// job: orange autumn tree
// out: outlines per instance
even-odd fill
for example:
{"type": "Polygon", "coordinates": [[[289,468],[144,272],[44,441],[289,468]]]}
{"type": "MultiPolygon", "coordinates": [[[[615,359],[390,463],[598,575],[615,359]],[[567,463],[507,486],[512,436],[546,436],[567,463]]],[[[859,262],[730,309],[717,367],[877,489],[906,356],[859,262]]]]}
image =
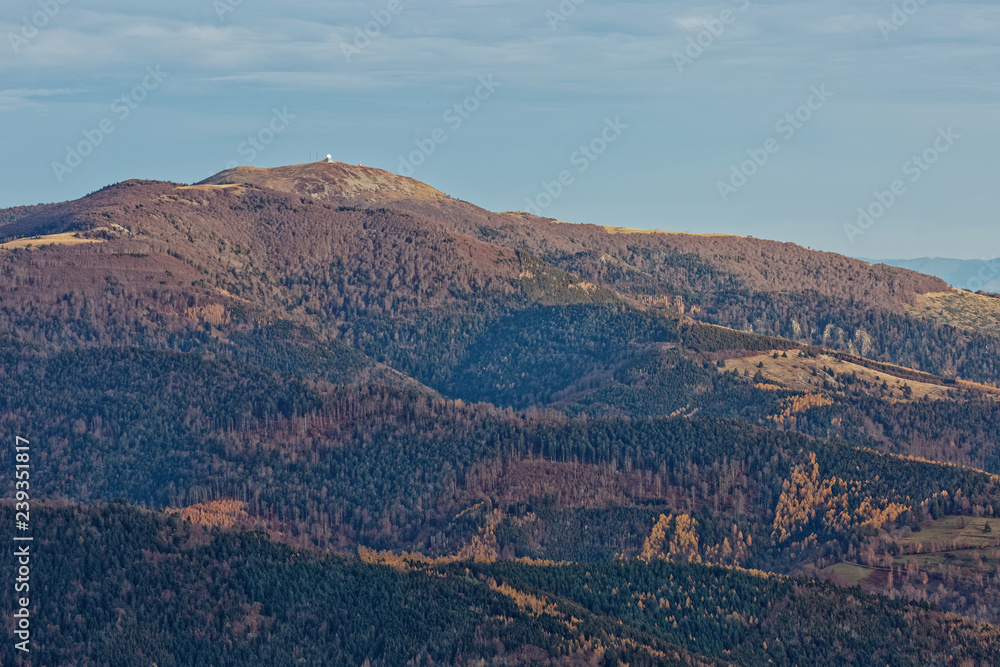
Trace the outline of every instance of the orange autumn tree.
{"type": "Polygon", "coordinates": [[[775,544],[784,541],[819,515],[825,528],[837,531],[845,531],[851,528],[866,530],[877,530],[897,520],[908,508],[902,504],[873,497],[866,489],[867,483],[862,481],[850,482],[839,478],[821,479],[815,453],[810,453],[807,463],[791,467],[789,479],[785,480],[775,512],[772,535],[775,544]]]}
{"type": "Polygon", "coordinates": [[[682,514],[675,517],[661,514],[650,535],[645,541],[638,559],[647,562],[660,559],[672,562],[687,563],[702,563],[702,558],[699,551],[699,539],[696,531],[697,522],[687,514],[682,514]],[[667,535],[672,521],[674,525],[674,534],[665,551],[667,535]]]}
{"type": "Polygon", "coordinates": [[[790,472],[790,478],[783,483],[783,489],[779,499],[773,524],[772,538],[777,542],[785,541],[797,528],[805,525],[815,517],[817,509],[825,505],[831,494],[832,482],[828,480],[821,480],[815,453],[810,453],[807,464],[793,466],[790,472]]]}

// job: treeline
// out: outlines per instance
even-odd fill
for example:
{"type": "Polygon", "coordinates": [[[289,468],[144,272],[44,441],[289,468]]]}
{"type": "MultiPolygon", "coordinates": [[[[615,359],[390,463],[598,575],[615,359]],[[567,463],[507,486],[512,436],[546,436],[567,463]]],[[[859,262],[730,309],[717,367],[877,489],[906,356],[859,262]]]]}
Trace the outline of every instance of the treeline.
{"type": "Polygon", "coordinates": [[[720,297],[704,317],[708,321],[760,334],[777,336],[845,352],[870,359],[916,369],[941,377],[959,377],[970,381],[993,383],[1000,381],[1000,340],[988,335],[909,317],[883,309],[866,308],[857,303],[825,297],[819,294],[775,294],[736,292],[720,297]]]}
{"type": "MultiPolygon", "coordinates": [[[[708,664],[663,641],[580,609],[575,627],[519,607],[518,602],[480,581],[462,576],[436,576],[362,562],[356,558],[299,551],[274,543],[259,533],[211,532],[173,518],[114,504],[92,507],[35,508],[31,560],[31,653],[22,655],[9,640],[0,651],[4,665],[52,664],[175,665],[386,665],[477,664],[480,659],[504,662],[566,657],[604,659],[597,664],[656,664],[648,648],[677,656],[671,664],[708,664]]],[[[0,532],[9,541],[14,512],[6,503],[0,510],[5,526],[0,532]]]]}
{"type": "MultiPolygon", "coordinates": [[[[943,378],[916,370],[886,363],[882,363],[842,352],[828,352],[835,358],[862,366],[874,370],[882,371],[893,377],[937,385],[954,387],[958,384],[954,378],[943,378]]],[[[809,351],[815,353],[824,353],[816,348],[810,348],[809,351]]]]}
{"type": "MultiPolygon", "coordinates": [[[[273,543],[261,534],[210,530],[170,517],[117,504],[90,506],[35,505],[31,562],[31,659],[24,658],[9,641],[0,650],[4,664],[233,665],[496,664],[559,661],[605,665],[838,664],[878,661],[895,665],[960,660],[989,665],[1000,659],[1000,638],[994,628],[946,615],[925,604],[907,603],[744,570],[663,562],[568,565],[514,563],[430,562],[387,554],[325,555],[273,543]]],[[[0,535],[9,540],[14,511],[4,503],[0,535]]]]}
{"type": "Polygon", "coordinates": [[[971,664],[988,664],[998,658],[997,629],[951,618],[922,605],[835,589],[830,586],[724,568],[671,564],[660,561],[648,564],[641,563],[529,567],[508,563],[472,566],[472,572],[530,593],[556,596],[603,615],[620,618],[629,625],[682,646],[739,665],[779,664],[783,665],[902,664],[933,663],[952,660],[951,651],[963,650],[971,664]]]}
{"type": "Polygon", "coordinates": [[[798,348],[799,344],[791,340],[734,330],[720,326],[712,326],[691,320],[682,320],[679,326],[678,334],[685,346],[700,352],[738,351],[764,351],[776,349],[785,350],[798,348]]]}
{"type": "Polygon", "coordinates": [[[737,419],[758,423],[781,409],[784,399],[795,393],[790,391],[761,390],[747,378],[738,378],[729,373],[720,373],[713,362],[700,361],[676,348],[648,352],[623,365],[605,386],[585,394],[566,409],[570,414],[621,415],[648,417],[661,417],[680,414],[700,414],[737,419]]]}
{"type": "Polygon", "coordinates": [[[231,345],[217,345],[205,344],[204,347],[217,353],[257,367],[309,377],[317,377],[333,383],[350,383],[363,370],[372,367],[372,361],[357,350],[338,340],[323,340],[310,328],[296,325],[288,320],[280,320],[271,325],[255,327],[246,332],[236,331],[230,337],[231,345]]]}
{"type": "Polygon", "coordinates": [[[17,206],[0,210],[0,241],[7,240],[16,236],[8,231],[2,230],[4,226],[31,215],[40,212],[51,204],[37,204],[33,205],[17,206]]]}
{"type": "Polygon", "coordinates": [[[624,305],[569,305],[565,306],[539,306],[515,311],[494,320],[467,346],[464,357],[458,360],[448,382],[436,386],[449,395],[475,401],[486,401],[519,409],[534,405],[545,405],[599,385],[614,368],[644,345],[677,340],[675,320],[652,313],[646,313],[624,305]]]}
{"type": "Polygon", "coordinates": [[[854,392],[849,385],[843,395],[834,395],[830,404],[813,406],[785,421],[782,427],[819,437],[835,435],[858,445],[984,469],[995,474],[1000,473],[1000,402],[992,398],[959,392],[955,400],[896,402],[881,400],[861,388],[854,392]]]}
{"type": "MultiPolygon", "coordinates": [[[[572,481],[554,476],[540,491],[505,497],[500,490],[484,494],[480,467],[494,461],[545,461],[607,475],[632,491],[615,495],[593,519],[605,526],[591,544],[604,553],[613,533],[634,535],[634,525],[622,524],[611,509],[620,505],[645,507],[643,526],[665,509],[695,513],[703,545],[717,545],[736,528],[753,538],[755,546],[747,562],[791,563],[787,547],[814,534],[845,552],[872,529],[868,522],[890,503],[903,506],[915,522],[925,515],[967,511],[966,502],[1000,515],[995,479],[968,469],[898,459],[832,442],[711,418],[637,419],[569,419],[552,414],[526,418],[485,406],[470,406],[403,391],[327,387],[321,391],[298,379],[227,361],[210,361],[191,355],[129,350],[92,350],[36,358],[12,348],[3,364],[8,373],[2,408],[5,425],[43,443],[47,471],[39,488],[45,495],[89,501],[121,497],[152,506],[181,506],[226,498],[246,503],[249,513],[282,530],[289,540],[322,546],[447,550],[448,525],[457,514],[485,498],[512,517],[514,503],[527,502],[559,512],[572,507],[553,506],[545,499],[572,481]],[[770,525],[786,480],[808,452],[816,452],[823,479],[841,479],[842,511],[852,518],[836,530],[820,520],[802,523],[788,544],[772,544],[770,525]]],[[[545,558],[579,537],[563,532],[563,537],[510,544],[519,552],[545,558]]],[[[635,541],[625,541],[623,551],[634,552],[635,541]]]]}

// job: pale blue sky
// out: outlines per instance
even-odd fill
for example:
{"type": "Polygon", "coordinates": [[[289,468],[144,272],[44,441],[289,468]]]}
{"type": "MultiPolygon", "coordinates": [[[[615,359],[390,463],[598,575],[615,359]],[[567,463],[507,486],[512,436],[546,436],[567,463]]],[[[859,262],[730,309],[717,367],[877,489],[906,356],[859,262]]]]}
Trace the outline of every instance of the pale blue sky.
{"type": "Polygon", "coordinates": [[[339,160],[408,172],[400,160],[418,150],[413,176],[462,199],[496,210],[525,210],[533,200],[546,215],[567,221],[758,236],[867,257],[950,256],[975,259],[1000,255],[997,172],[1000,149],[1000,7],[991,2],[906,1],[894,1],[638,2],[511,0],[507,2],[384,0],[362,2],[195,0],[154,3],[113,0],[17,0],[0,8],[0,147],[0,206],[72,199],[113,182],[135,177],[194,182],[233,163],[275,167],[331,153],[339,160]],[[900,196],[860,234],[846,231],[862,207],[878,212],[876,192],[890,192],[896,179],[900,196]],[[731,168],[754,156],[768,160],[740,185],[731,168]],[[354,40],[374,13],[386,23],[368,43],[354,40]],[[93,150],[76,163],[66,146],[93,150]],[[934,165],[906,164],[927,150],[934,165]],[[776,123],[796,111],[806,121],[776,123]],[[560,193],[551,202],[542,183],[560,193]],[[591,142],[600,155],[578,151],[591,142]],[[562,171],[568,185],[554,186],[562,171]],[[260,151],[245,141],[256,135],[260,151]],[[951,127],[951,140],[936,142],[951,127]]]}

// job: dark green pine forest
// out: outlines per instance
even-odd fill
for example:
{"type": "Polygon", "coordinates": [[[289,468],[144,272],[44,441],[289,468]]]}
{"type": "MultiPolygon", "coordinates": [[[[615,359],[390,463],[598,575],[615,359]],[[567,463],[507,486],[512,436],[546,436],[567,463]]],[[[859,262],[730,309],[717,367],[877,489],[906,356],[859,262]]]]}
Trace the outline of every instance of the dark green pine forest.
{"type": "MultiPolygon", "coordinates": [[[[194,186],[152,181],[121,182],[73,202],[0,210],[0,416],[12,471],[15,435],[30,440],[32,654],[4,643],[4,665],[522,665],[1000,664],[1000,301],[906,270],[753,238],[638,233],[480,209],[413,181],[360,166],[313,164],[266,170],[229,170],[194,186]]],[[[6,475],[0,529],[9,545],[15,531],[15,478],[6,475]]],[[[15,627],[13,592],[2,616],[10,637],[15,627]]]]}

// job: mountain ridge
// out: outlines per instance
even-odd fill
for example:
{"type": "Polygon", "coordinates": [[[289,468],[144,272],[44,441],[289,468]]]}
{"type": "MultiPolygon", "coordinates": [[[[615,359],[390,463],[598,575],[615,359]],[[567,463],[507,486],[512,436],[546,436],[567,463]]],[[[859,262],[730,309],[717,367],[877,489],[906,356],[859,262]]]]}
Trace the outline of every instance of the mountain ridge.
{"type": "Polygon", "coordinates": [[[369,643],[392,642],[390,664],[482,658],[496,664],[602,659],[604,664],[850,662],[862,654],[901,662],[948,652],[957,630],[984,640],[961,646],[961,656],[990,663],[998,648],[984,623],[1000,623],[1000,540],[991,532],[1000,507],[1000,300],[950,289],[938,278],[778,242],[728,236],[637,233],[483,209],[411,180],[363,167],[325,163],[227,171],[193,185],[133,179],[73,201],[0,213],[0,269],[0,421],[33,443],[32,497],[71,505],[50,515],[67,546],[51,564],[67,603],[115,646],[82,640],[84,628],[67,625],[48,648],[84,646],[95,659],[116,662],[121,645],[170,665],[169,652],[185,650],[184,630],[129,621],[155,608],[161,617],[211,618],[219,664],[275,653],[278,641],[304,641],[302,655],[382,659],[369,643]],[[324,599],[358,601],[357,579],[400,592],[354,617],[342,607],[279,603],[272,592],[324,581],[324,599]],[[91,600],[109,572],[123,573],[116,614],[93,617],[91,600]],[[94,549],[94,531],[124,548],[88,556],[97,567],[80,574],[76,555],[94,549]],[[170,567],[201,568],[179,594],[170,567]],[[212,597],[202,583],[242,577],[212,597]],[[860,608],[857,593],[807,579],[860,587],[868,597],[860,608]],[[887,622],[910,635],[871,634],[887,622]],[[371,631],[378,616],[406,622],[371,631]]]}

